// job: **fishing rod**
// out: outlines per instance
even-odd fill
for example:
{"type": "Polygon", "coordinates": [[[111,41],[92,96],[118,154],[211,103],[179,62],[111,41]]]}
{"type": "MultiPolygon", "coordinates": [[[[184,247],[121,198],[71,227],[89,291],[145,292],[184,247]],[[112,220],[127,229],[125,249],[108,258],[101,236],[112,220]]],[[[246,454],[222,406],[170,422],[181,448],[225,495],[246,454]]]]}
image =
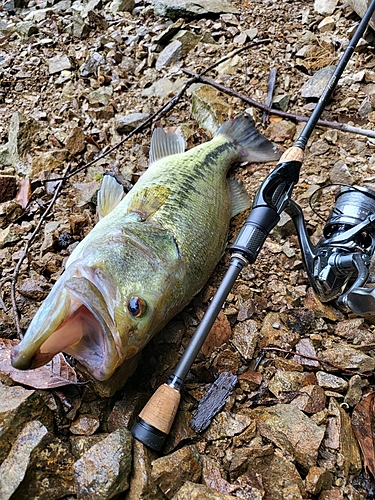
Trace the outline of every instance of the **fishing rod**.
{"type": "MultiPolygon", "coordinates": [[[[316,106],[298,139],[281,157],[277,166],[265,180],[258,191],[251,211],[234,243],[229,249],[231,256],[229,267],[202,320],[192,337],[185,351],[167,382],[158,388],[138,416],[131,430],[134,437],[150,448],[157,451],[161,449],[173,423],[181,398],[180,389],[193,363],[241,270],[247,265],[254,263],[268,235],[279,221],[282,212],[288,208],[299,232],[300,241],[308,245],[309,251],[305,255],[305,263],[310,264],[314,261],[316,249],[308,241],[303,231],[304,225],[301,221],[302,211],[291,199],[292,190],[298,181],[306,145],[316,124],[332,94],[359,40],[364,33],[375,9],[375,0],[373,0],[356,30],[316,106]]],[[[363,221],[369,214],[364,217],[361,211],[360,221],[357,225],[358,216],[350,219],[351,227],[362,224],[369,228],[372,222],[366,225],[363,221]]],[[[353,231],[344,238],[339,230],[337,237],[345,242],[353,236],[353,231]]],[[[367,253],[375,249],[375,237],[373,237],[373,246],[366,245],[367,253]]],[[[372,194],[373,205],[369,202],[370,210],[375,211],[375,193],[372,194]]],[[[366,197],[369,190],[357,190],[366,197]]],[[[331,243],[330,235],[323,242],[331,243]]],[[[341,273],[344,265],[338,268],[341,273]]],[[[355,244],[356,251],[359,245],[355,244]]],[[[335,223],[329,226],[335,227],[335,223]]]]}

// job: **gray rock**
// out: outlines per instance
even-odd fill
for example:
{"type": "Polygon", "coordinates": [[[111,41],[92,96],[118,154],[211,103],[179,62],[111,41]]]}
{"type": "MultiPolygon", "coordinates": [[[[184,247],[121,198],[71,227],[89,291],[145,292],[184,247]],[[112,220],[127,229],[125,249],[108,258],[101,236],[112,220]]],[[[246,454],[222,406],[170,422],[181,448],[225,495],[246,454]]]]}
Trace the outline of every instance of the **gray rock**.
{"type": "Polygon", "coordinates": [[[74,464],[76,479],[77,496],[81,499],[92,499],[99,498],[103,500],[109,499],[118,494],[127,490],[129,486],[129,476],[131,471],[132,457],[132,437],[130,432],[126,428],[122,427],[109,435],[98,443],[94,445],[78,460],[74,464]]]}
{"type": "Polygon", "coordinates": [[[198,0],[194,1],[184,0],[155,0],[154,10],[155,15],[168,17],[175,19],[189,17],[193,17],[210,14],[217,14],[230,13],[239,14],[239,10],[225,0],[198,0]]]}
{"type": "Polygon", "coordinates": [[[358,114],[360,117],[361,118],[367,118],[369,114],[370,113],[374,110],[373,109],[371,102],[371,100],[368,96],[367,98],[363,100],[358,110],[358,114]]]}
{"type": "Polygon", "coordinates": [[[49,67],[49,74],[51,74],[60,73],[61,71],[70,69],[72,67],[69,59],[68,56],[64,55],[57,55],[49,59],[48,63],[49,67]]]}
{"type": "Polygon", "coordinates": [[[150,115],[147,113],[131,113],[125,116],[117,116],[115,125],[116,131],[120,134],[124,134],[128,133],[135,128],[145,121],[150,115]]]}
{"type": "Polygon", "coordinates": [[[305,98],[320,98],[335,69],[335,66],[328,66],[318,71],[302,86],[301,92],[301,96],[305,98]]]}
{"type": "Polygon", "coordinates": [[[185,78],[179,78],[174,82],[168,78],[163,78],[156,81],[151,86],[147,88],[142,91],[142,95],[148,97],[159,97],[163,98],[171,94],[177,93],[182,87],[185,83],[187,79],[185,78]]]}
{"type": "Polygon", "coordinates": [[[182,56],[186,56],[198,43],[201,39],[201,36],[187,30],[180,30],[173,38],[173,40],[177,40],[181,42],[182,46],[182,56]]]}
{"type": "Polygon", "coordinates": [[[316,375],[319,386],[325,389],[329,389],[337,391],[345,391],[348,386],[348,382],[342,378],[337,376],[336,375],[321,371],[317,371],[316,375]]]}
{"type": "Polygon", "coordinates": [[[0,231],[0,249],[1,249],[8,246],[14,246],[21,238],[20,234],[18,233],[13,224],[10,224],[10,225],[1,230],[0,231]]]}
{"type": "Polygon", "coordinates": [[[33,421],[26,424],[18,436],[9,454],[0,467],[0,491],[2,500],[8,500],[16,490],[24,478],[27,469],[29,465],[30,457],[31,452],[38,446],[43,438],[48,432],[47,428],[37,421],[33,421]]]}
{"type": "Polygon", "coordinates": [[[155,66],[158,71],[164,68],[169,66],[174,63],[177,63],[182,57],[182,43],[178,40],[174,40],[161,51],[163,52],[160,53],[155,66]]]}
{"type": "Polygon", "coordinates": [[[106,106],[108,105],[113,94],[113,87],[111,86],[102,86],[97,89],[90,92],[88,96],[88,100],[90,104],[100,104],[106,106]]]}
{"type": "MultiPolygon", "coordinates": [[[[361,17],[363,17],[367,9],[370,4],[371,0],[348,0],[349,5],[350,5],[355,12],[361,17]]],[[[371,27],[375,30],[375,14],[373,14],[369,23],[371,27]]]]}
{"type": "Polygon", "coordinates": [[[317,13],[325,15],[327,14],[329,15],[333,13],[336,8],[338,1],[339,0],[315,0],[314,3],[314,9],[317,13]]]}
{"type": "Polygon", "coordinates": [[[20,204],[14,200],[11,200],[0,204],[0,228],[3,228],[7,226],[21,215],[23,211],[20,204]]]}
{"type": "Polygon", "coordinates": [[[362,397],[363,389],[368,386],[368,382],[366,379],[362,379],[359,375],[354,375],[349,381],[349,386],[346,396],[345,394],[344,402],[350,406],[353,407],[358,404],[362,397]]]}
{"type": "Polygon", "coordinates": [[[110,5],[109,9],[113,14],[117,14],[119,12],[132,12],[135,7],[135,0],[113,0],[110,5]]]}
{"type": "Polygon", "coordinates": [[[205,485],[201,484],[197,484],[190,481],[186,481],[186,482],[178,491],[174,496],[172,500],[230,500],[234,498],[232,495],[228,495],[220,492],[215,489],[205,485]]]}
{"type": "Polygon", "coordinates": [[[289,104],[290,99],[290,95],[286,94],[280,94],[273,97],[272,103],[273,107],[282,111],[287,111],[289,104]]]}
{"type": "Polygon", "coordinates": [[[34,22],[30,21],[24,21],[17,23],[14,28],[14,30],[19,36],[23,38],[27,38],[32,35],[38,32],[38,29],[34,22]]]}

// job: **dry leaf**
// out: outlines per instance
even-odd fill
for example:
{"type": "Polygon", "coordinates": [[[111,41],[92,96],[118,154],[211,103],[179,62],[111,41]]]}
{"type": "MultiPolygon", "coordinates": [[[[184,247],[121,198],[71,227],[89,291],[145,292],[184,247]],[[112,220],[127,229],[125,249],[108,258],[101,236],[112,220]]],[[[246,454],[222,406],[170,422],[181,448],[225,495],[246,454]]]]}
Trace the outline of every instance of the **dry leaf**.
{"type": "Polygon", "coordinates": [[[25,209],[28,204],[31,197],[31,185],[29,177],[21,180],[18,184],[18,191],[16,197],[16,201],[20,204],[23,209],[25,209]]]}
{"type": "Polygon", "coordinates": [[[221,311],[215,321],[201,349],[202,354],[208,358],[216,348],[228,342],[232,334],[231,327],[228,319],[226,315],[221,311]]]}
{"type": "Polygon", "coordinates": [[[50,389],[71,384],[77,384],[77,378],[75,370],[68,364],[62,353],[57,354],[47,365],[36,369],[23,371],[16,369],[11,365],[10,354],[12,348],[20,342],[16,340],[0,339],[0,373],[4,374],[10,378],[15,382],[37,389],[50,389]]]}
{"type": "Polygon", "coordinates": [[[354,408],[352,416],[352,426],[362,452],[365,470],[370,473],[375,479],[375,451],[372,425],[374,418],[374,406],[375,392],[372,392],[360,401],[354,408]]]}

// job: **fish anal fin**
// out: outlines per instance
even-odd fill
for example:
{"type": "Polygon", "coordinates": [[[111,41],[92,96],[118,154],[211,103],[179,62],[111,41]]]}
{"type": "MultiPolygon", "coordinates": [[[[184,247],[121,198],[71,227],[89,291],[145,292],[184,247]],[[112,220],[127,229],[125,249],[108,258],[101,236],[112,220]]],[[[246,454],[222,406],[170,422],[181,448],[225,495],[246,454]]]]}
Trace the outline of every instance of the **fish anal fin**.
{"type": "Polygon", "coordinates": [[[182,153],[185,151],[185,141],[182,135],[175,130],[171,128],[166,129],[160,128],[156,128],[153,133],[150,146],[149,161],[150,166],[158,160],[171,155],[182,153]]]}
{"type": "Polygon", "coordinates": [[[170,194],[170,188],[160,185],[156,185],[141,190],[133,194],[132,202],[129,206],[129,213],[134,212],[138,213],[141,218],[141,220],[145,220],[152,215],[165,203],[168,198],[170,194]]]}
{"type": "Polygon", "coordinates": [[[228,183],[230,192],[231,204],[231,218],[238,214],[250,208],[252,204],[250,197],[240,180],[234,177],[228,178],[228,183]]]}
{"type": "Polygon", "coordinates": [[[102,182],[102,184],[97,196],[97,212],[99,219],[100,219],[109,214],[120,202],[124,196],[124,191],[122,186],[116,180],[113,176],[109,175],[104,175],[102,182]]]}

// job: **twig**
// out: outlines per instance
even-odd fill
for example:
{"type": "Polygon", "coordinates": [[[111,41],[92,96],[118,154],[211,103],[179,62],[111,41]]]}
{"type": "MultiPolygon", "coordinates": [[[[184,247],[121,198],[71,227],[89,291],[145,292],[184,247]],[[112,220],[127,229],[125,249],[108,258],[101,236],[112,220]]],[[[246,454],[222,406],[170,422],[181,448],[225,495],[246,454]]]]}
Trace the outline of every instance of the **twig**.
{"type": "MultiPolygon", "coordinates": [[[[285,112],[271,108],[264,104],[256,101],[225,86],[219,84],[212,80],[184,68],[182,70],[186,75],[195,76],[197,81],[210,85],[224,93],[240,99],[250,105],[258,108],[270,114],[290,119],[290,120],[298,122],[307,122],[309,118],[301,115],[285,112]]],[[[317,125],[320,126],[339,130],[345,132],[353,133],[363,135],[368,137],[375,138],[375,130],[367,130],[360,128],[334,122],[323,120],[318,120],[317,125]]]]}
{"type": "Polygon", "coordinates": [[[41,216],[39,221],[37,225],[27,241],[25,247],[21,256],[14,270],[13,275],[11,281],[11,299],[12,303],[13,315],[17,330],[18,336],[23,339],[22,331],[20,325],[16,300],[16,293],[15,289],[17,282],[20,268],[27,254],[30,247],[31,243],[37,234],[42,224],[46,218],[51,209],[60,193],[63,184],[67,177],[68,172],[70,168],[70,164],[68,164],[64,174],[60,181],[57,185],[53,196],[50,202],[44,212],[41,216]]]}
{"type": "Polygon", "coordinates": [[[326,364],[343,372],[348,373],[354,375],[358,375],[362,377],[368,377],[372,374],[367,374],[360,372],[352,370],[346,369],[329,361],[316,357],[303,354],[285,349],[274,347],[264,347],[261,351],[275,351],[282,352],[288,354],[306,358],[326,364]]]}
{"type": "MultiPolygon", "coordinates": [[[[274,90],[276,82],[277,69],[273,67],[270,71],[268,80],[267,89],[267,96],[266,105],[271,108],[273,99],[274,90]]],[[[263,113],[262,120],[263,123],[268,123],[269,121],[269,115],[268,113],[264,111],[263,113]]]]}

